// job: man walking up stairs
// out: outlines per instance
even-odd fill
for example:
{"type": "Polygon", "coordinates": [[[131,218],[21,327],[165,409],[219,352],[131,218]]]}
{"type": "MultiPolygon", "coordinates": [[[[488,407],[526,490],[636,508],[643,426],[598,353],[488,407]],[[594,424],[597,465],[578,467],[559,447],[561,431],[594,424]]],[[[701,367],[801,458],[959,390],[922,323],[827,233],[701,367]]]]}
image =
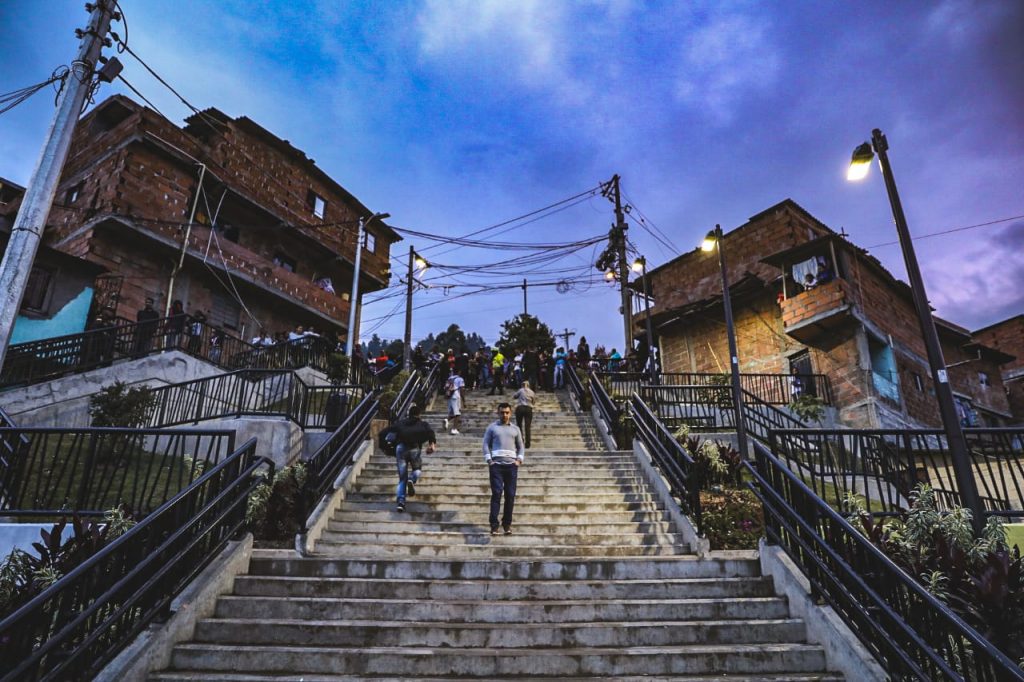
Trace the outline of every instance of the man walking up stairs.
{"type": "MultiPolygon", "coordinates": [[[[311,558],[284,551],[255,551],[248,574],[237,578],[232,594],[220,598],[214,616],[199,623],[192,641],[175,648],[170,669],[154,675],[153,680],[544,679],[626,679],[835,681],[841,678],[826,671],[822,647],[806,643],[804,622],[791,616],[785,599],[775,596],[756,559],[728,557],[702,559],[691,553],[630,452],[606,452],[593,447],[579,417],[558,409],[565,396],[541,393],[534,421],[534,442],[518,480],[515,534],[490,536],[488,524],[489,485],[479,448],[485,427],[493,420],[494,405],[477,396],[465,412],[460,435],[443,434],[403,515],[393,511],[394,461],[378,453],[370,459],[351,493],[334,515],[311,558]]],[[[443,413],[424,414],[426,421],[439,425],[443,413]]]]}

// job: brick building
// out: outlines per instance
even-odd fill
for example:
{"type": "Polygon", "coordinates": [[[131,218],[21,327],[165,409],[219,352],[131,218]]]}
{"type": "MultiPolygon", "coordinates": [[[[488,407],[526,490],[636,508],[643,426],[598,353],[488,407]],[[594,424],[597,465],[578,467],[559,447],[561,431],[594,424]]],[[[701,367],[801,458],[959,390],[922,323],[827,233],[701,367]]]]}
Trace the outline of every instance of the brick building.
{"type": "Polygon", "coordinates": [[[972,335],[980,342],[1005,353],[1014,359],[1000,365],[1000,373],[1008,398],[1010,409],[1017,423],[1024,423],[1024,314],[1019,314],[1005,320],[975,331],[972,335]]]}
{"type": "MultiPolygon", "coordinates": [[[[401,238],[303,153],[246,117],[232,118],[213,108],[187,118],[184,128],[119,94],[103,101],[79,121],[44,237],[45,245],[104,267],[108,272],[97,285],[97,304],[132,320],[148,296],[155,299],[158,310],[166,309],[172,273],[181,258],[170,298],[182,300],[188,313],[203,312],[212,323],[238,336],[252,337],[261,326],[271,333],[289,330],[297,324],[323,331],[346,333],[358,221],[367,219],[361,266],[360,293],[375,291],[388,286],[390,246],[401,238]]],[[[10,216],[19,203],[8,199],[0,208],[10,216]]]]}
{"type": "MultiPolygon", "coordinates": [[[[723,236],[741,372],[788,374],[794,366],[803,374],[821,374],[829,377],[840,420],[850,426],[866,428],[940,425],[925,351],[908,285],[894,278],[877,260],[788,199],[756,215],[723,236]]],[[[665,372],[728,372],[729,365],[718,256],[697,249],[648,272],[654,304],[652,312],[665,372]]],[[[976,341],[969,332],[951,323],[936,321],[959,408],[965,424],[1000,425],[1011,419],[998,368],[1008,355],[976,341]]],[[[638,329],[642,329],[643,317],[634,318],[638,329]]]]}

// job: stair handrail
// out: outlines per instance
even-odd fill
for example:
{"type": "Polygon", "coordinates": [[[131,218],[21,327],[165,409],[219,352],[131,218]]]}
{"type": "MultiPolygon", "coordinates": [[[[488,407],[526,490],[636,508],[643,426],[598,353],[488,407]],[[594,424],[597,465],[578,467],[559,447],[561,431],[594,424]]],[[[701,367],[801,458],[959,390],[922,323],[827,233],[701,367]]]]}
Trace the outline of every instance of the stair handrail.
{"type": "Polygon", "coordinates": [[[631,399],[632,415],[636,436],[644,443],[654,462],[667,481],[673,497],[677,499],[683,512],[689,516],[699,533],[703,533],[700,495],[701,483],[694,460],[685,447],[680,444],[638,393],[634,393],[631,399]]]}
{"type": "Polygon", "coordinates": [[[591,370],[589,374],[590,378],[589,384],[593,405],[597,408],[599,416],[605,424],[607,432],[618,448],[622,446],[618,441],[621,436],[619,428],[619,422],[624,408],[619,408],[609,395],[595,371],[591,370]]]}
{"type": "Polygon", "coordinates": [[[345,420],[309,458],[305,463],[306,475],[300,502],[302,523],[299,532],[306,532],[305,521],[323,498],[333,490],[336,480],[345,466],[351,464],[361,444],[367,439],[371,424],[376,415],[380,405],[376,392],[368,392],[359,404],[352,409],[345,420]]]}
{"type": "Polygon", "coordinates": [[[274,463],[255,454],[256,440],[251,439],[150,515],[0,621],[0,670],[4,671],[1,682],[12,682],[30,679],[90,679],[152,621],[168,616],[171,601],[243,528],[250,493],[264,480],[273,478],[274,463]]]}
{"type": "Polygon", "coordinates": [[[756,464],[743,463],[752,481],[748,485],[763,505],[768,543],[779,545],[810,581],[814,593],[821,595],[894,679],[933,680],[937,679],[993,681],[1024,680],[1024,671],[896,564],[803,482],[793,471],[758,440],[752,442],[756,464]]]}
{"type": "Polygon", "coordinates": [[[578,412],[582,411],[587,403],[586,399],[590,396],[585,390],[581,380],[577,374],[575,366],[571,363],[566,363],[566,370],[567,384],[574,408],[578,412]]]}
{"type": "Polygon", "coordinates": [[[420,393],[421,388],[420,386],[423,380],[420,374],[419,370],[413,369],[406,381],[388,408],[388,412],[389,420],[393,423],[406,416],[410,407],[420,393]]]}
{"type": "Polygon", "coordinates": [[[790,429],[808,429],[809,425],[789,413],[778,408],[746,390],[741,389],[744,425],[747,433],[759,439],[764,443],[768,445],[771,430],[790,429]]]}
{"type": "Polygon", "coordinates": [[[440,391],[443,384],[446,380],[442,367],[447,368],[447,363],[437,362],[430,365],[430,368],[421,384],[417,399],[421,407],[425,408],[440,391]]]}

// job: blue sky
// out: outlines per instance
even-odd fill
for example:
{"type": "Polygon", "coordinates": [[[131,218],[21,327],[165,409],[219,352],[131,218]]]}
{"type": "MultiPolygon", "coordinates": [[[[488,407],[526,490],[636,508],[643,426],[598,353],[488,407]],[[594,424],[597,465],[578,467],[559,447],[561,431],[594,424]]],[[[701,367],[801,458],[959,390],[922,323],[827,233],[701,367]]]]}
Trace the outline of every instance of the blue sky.
{"type": "MultiPolygon", "coordinates": [[[[902,278],[902,261],[895,236],[884,188],[877,172],[863,184],[847,184],[843,175],[851,150],[877,127],[883,129],[913,235],[1024,216],[1024,3],[1011,0],[984,2],[635,2],[630,0],[530,1],[458,0],[380,3],[123,0],[132,48],[198,107],[214,106],[233,116],[247,115],[304,151],[373,210],[390,212],[393,225],[438,234],[461,235],[572,196],[618,173],[629,201],[685,252],[717,222],[729,229],[787,196],[876,256],[902,278]]],[[[940,315],[973,329],[1024,311],[1024,217],[916,242],[931,302],[940,315]]],[[[74,29],[86,20],[79,0],[1,4],[0,93],[43,80],[75,53],[74,29]]],[[[551,288],[530,290],[530,310],[553,327],[575,329],[593,342],[621,345],[617,293],[598,281],[561,295],[551,288]]],[[[416,293],[416,305],[434,303],[415,314],[415,338],[454,323],[494,341],[501,321],[522,311],[520,290],[446,300],[442,286],[416,293]]],[[[42,94],[0,118],[0,176],[25,183],[52,113],[52,96],[42,94]]],[[[613,220],[610,203],[597,197],[500,237],[504,241],[565,242],[605,233],[613,220]]],[[[188,111],[127,55],[124,76],[178,124],[188,111]]],[[[404,322],[392,299],[366,306],[364,328],[390,338],[401,336],[404,322]]],[[[629,236],[653,267],[678,255],[635,225],[629,236]]],[[[440,262],[469,264],[499,261],[508,252],[462,249],[445,254],[440,262]]],[[[588,249],[559,265],[585,268],[593,253],[588,249]]],[[[105,86],[100,97],[124,87],[105,86]]],[[[395,249],[403,258],[409,241],[395,249]]],[[[412,238],[418,250],[430,243],[412,238]]]]}

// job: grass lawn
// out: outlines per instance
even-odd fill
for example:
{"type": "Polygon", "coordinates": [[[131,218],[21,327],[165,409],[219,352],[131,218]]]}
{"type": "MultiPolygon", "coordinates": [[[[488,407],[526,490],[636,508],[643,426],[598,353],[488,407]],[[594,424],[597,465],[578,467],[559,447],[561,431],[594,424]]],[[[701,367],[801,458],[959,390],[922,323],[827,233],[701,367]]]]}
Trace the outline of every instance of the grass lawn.
{"type": "Polygon", "coordinates": [[[1011,548],[1015,545],[1020,548],[1021,552],[1024,553],[1024,523],[1006,524],[1007,538],[1008,544],[1011,548]]]}

